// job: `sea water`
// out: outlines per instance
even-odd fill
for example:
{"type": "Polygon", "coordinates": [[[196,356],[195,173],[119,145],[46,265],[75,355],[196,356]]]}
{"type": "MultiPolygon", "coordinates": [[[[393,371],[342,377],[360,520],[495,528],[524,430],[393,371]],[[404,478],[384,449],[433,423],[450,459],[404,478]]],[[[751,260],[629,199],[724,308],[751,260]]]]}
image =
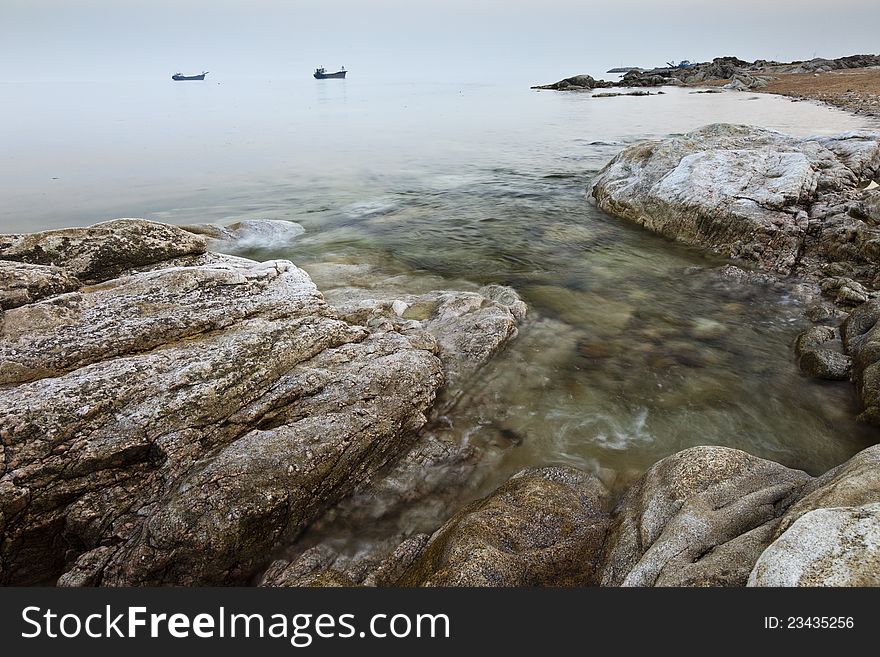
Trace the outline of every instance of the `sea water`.
{"type": "Polygon", "coordinates": [[[491,446],[497,453],[480,482],[487,489],[525,465],[570,464],[599,473],[607,481],[629,481],[661,457],[692,445],[726,445],[819,474],[877,440],[877,431],[856,421],[858,407],[851,383],[814,381],[798,373],[790,344],[807,323],[800,302],[786,289],[745,288],[721,280],[713,270],[725,261],[673,243],[599,211],[585,193],[593,174],[615,154],[635,141],[688,131],[712,122],[750,123],[800,135],[825,134],[861,127],[861,120],[830,108],[752,93],[694,94],[676,87],[650,97],[593,98],[589,93],[529,90],[528,85],[363,79],[353,71],[349,80],[273,79],[174,83],[169,80],[0,84],[0,231],[34,231],[134,215],[177,224],[265,219],[296,221],[306,229],[296,240],[250,244],[245,254],[259,259],[288,258],[308,271],[323,290],[356,283],[392,294],[442,289],[474,289],[491,282],[515,287],[531,309],[516,341],[481,373],[447,421],[446,439],[491,446]],[[517,440],[497,444],[498,431],[517,440]]]}

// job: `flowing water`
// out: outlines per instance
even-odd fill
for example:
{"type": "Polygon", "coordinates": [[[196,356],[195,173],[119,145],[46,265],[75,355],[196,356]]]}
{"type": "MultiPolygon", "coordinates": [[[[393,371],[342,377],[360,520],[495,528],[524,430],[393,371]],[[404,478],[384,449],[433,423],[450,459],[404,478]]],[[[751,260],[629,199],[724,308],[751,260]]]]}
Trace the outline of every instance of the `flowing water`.
{"type": "Polygon", "coordinates": [[[449,420],[456,440],[489,443],[500,428],[517,439],[499,448],[485,485],[491,486],[522,466],[566,463],[596,471],[607,480],[629,480],[663,456],[694,444],[728,445],[818,474],[877,440],[877,431],[855,421],[857,408],[852,385],[806,380],[793,364],[791,343],[805,322],[799,302],[784,289],[746,288],[726,282],[712,269],[724,263],[603,214],[585,196],[590,176],[626,144],[720,121],[756,124],[798,134],[824,134],[860,127],[860,121],[838,111],[776,97],[736,93],[697,95],[676,88],[652,97],[591,98],[587,93],[534,92],[523,86],[362,81],[344,81],[236,81],[1,85],[0,226],[4,232],[83,224],[119,216],[140,216],[175,223],[278,219],[300,222],[306,232],[291,242],[252,246],[246,254],[260,258],[287,257],[310,272],[322,290],[354,283],[399,292],[499,284],[514,286],[532,310],[518,340],[487,368],[449,420]]]}

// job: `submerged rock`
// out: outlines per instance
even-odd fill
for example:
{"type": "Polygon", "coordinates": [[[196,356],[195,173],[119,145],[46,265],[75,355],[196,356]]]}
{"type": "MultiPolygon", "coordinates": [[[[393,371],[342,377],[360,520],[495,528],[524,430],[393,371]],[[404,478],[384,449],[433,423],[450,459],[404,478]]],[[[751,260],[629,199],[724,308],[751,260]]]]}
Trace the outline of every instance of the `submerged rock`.
{"type": "MultiPolygon", "coordinates": [[[[285,260],[262,263],[204,252],[205,239],[172,226],[125,219],[82,229],[0,237],[0,263],[37,262],[61,287],[38,285],[4,314],[0,355],[3,458],[0,468],[0,582],[11,585],[41,582],[60,576],[63,585],[229,584],[249,581],[277,544],[294,538],[332,506],[412,446],[444,381],[442,340],[460,340],[446,335],[442,322],[434,325],[436,337],[422,326],[363,326],[346,320],[326,302],[306,273],[285,260]]],[[[516,331],[516,317],[508,311],[506,322],[484,322],[479,337],[471,336],[467,352],[489,359],[516,331]]],[[[490,290],[475,305],[492,306],[490,290]]]]}
{"type": "Polygon", "coordinates": [[[424,550],[397,583],[404,586],[538,586],[589,585],[597,583],[596,561],[600,553],[607,526],[608,491],[594,476],[571,468],[550,467],[521,471],[491,494],[460,511],[433,535],[424,550]]]}
{"type": "Polygon", "coordinates": [[[306,231],[299,223],[286,220],[268,219],[247,219],[225,226],[214,224],[193,224],[181,226],[184,230],[192,233],[205,236],[212,240],[210,246],[215,249],[223,251],[244,251],[261,248],[265,249],[283,247],[293,242],[306,231]]]}

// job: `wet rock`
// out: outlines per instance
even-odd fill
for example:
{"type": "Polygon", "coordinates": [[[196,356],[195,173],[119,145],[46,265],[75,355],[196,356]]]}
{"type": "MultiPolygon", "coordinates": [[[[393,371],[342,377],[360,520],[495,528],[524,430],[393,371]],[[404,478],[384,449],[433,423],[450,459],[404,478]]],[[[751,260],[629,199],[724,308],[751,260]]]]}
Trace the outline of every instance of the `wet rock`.
{"type": "Polygon", "coordinates": [[[803,314],[812,322],[819,323],[834,320],[840,320],[845,319],[847,313],[832,303],[822,301],[809,304],[803,314]]]}
{"type": "Polygon", "coordinates": [[[614,510],[601,566],[601,584],[607,586],[703,586],[744,585],[758,557],[769,543],[781,516],[810,477],[804,473],[726,447],[694,447],[661,460],[630,488],[614,510]]]}
{"type": "Polygon", "coordinates": [[[727,327],[721,322],[709,318],[699,317],[693,320],[690,332],[693,337],[699,340],[713,340],[724,336],[727,332],[727,327]]]}
{"type": "Polygon", "coordinates": [[[596,560],[600,553],[607,525],[607,489],[593,476],[570,468],[551,467],[521,471],[487,497],[472,504],[459,512],[434,534],[422,553],[409,568],[398,583],[405,586],[498,586],[587,585],[596,583],[596,560]]]}
{"type": "Polygon", "coordinates": [[[83,228],[72,228],[28,234],[0,235],[0,260],[8,260],[30,264],[58,266],[84,283],[96,283],[116,277],[123,271],[168,260],[185,255],[204,253],[208,247],[205,238],[173,226],[140,219],[118,219],[83,228]]]}
{"type": "Polygon", "coordinates": [[[832,380],[849,380],[853,360],[842,352],[842,345],[834,328],[825,326],[814,326],[801,333],[795,341],[795,354],[801,371],[811,377],[832,380]]]}
{"type": "Polygon", "coordinates": [[[749,578],[748,586],[880,586],[880,502],[857,507],[824,508],[808,512],[800,517],[761,554],[749,578]]]}
{"type": "Polygon", "coordinates": [[[200,235],[204,235],[212,240],[209,246],[213,249],[223,252],[233,252],[282,247],[293,242],[306,231],[300,224],[286,220],[264,219],[247,219],[225,226],[221,226],[213,224],[195,224],[180,226],[185,230],[200,235]]]}
{"type": "Polygon", "coordinates": [[[28,304],[43,298],[76,290],[80,285],[79,280],[60,267],[28,264],[4,260],[0,260],[0,310],[6,310],[28,304]]]}
{"type": "Polygon", "coordinates": [[[627,96],[643,97],[644,96],[658,95],[663,92],[657,92],[657,95],[647,91],[639,90],[640,91],[624,92],[606,92],[593,94],[592,98],[605,98],[627,96]]]}
{"type": "Polygon", "coordinates": [[[239,248],[245,249],[252,248],[265,248],[285,245],[294,241],[306,231],[300,224],[285,220],[265,220],[243,220],[227,227],[233,232],[233,239],[239,248]]]}
{"type": "Polygon", "coordinates": [[[358,585],[353,580],[340,571],[333,568],[333,564],[337,555],[327,546],[317,546],[308,550],[296,560],[292,562],[281,560],[273,562],[261,579],[260,586],[277,587],[349,587],[358,585]]]}
{"type": "Polygon", "coordinates": [[[865,278],[877,266],[872,254],[880,235],[876,228],[862,222],[856,247],[836,250],[828,244],[850,244],[850,234],[838,226],[841,212],[817,212],[815,206],[829,207],[835,196],[855,194],[860,181],[880,169],[880,133],[851,132],[832,137],[797,138],[762,129],[718,123],[678,137],[632,145],[612,160],[594,179],[591,192],[601,208],[611,214],[628,219],[665,236],[736,258],[751,261],[767,271],[821,275],[822,264],[839,260],[865,278]]]}
{"type": "Polygon", "coordinates": [[[725,265],[717,270],[719,277],[723,280],[728,281],[742,285],[745,284],[762,286],[774,288],[780,287],[780,281],[776,276],[769,274],[741,268],[734,265],[725,265]]]}
{"type": "Polygon", "coordinates": [[[218,224],[208,223],[201,223],[199,224],[187,224],[178,226],[183,230],[215,240],[233,240],[235,235],[233,231],[225,227],[218,224]]]}

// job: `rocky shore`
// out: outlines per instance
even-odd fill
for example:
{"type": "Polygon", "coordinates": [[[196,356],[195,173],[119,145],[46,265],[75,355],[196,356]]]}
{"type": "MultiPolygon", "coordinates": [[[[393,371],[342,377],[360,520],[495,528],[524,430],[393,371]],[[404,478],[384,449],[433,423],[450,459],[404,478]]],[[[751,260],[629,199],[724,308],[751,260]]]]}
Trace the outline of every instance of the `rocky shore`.
{"type": "MultiPolygon", "coordinates": [[[[432,586],[877,584],[878,448],[870,448],[819,479],[723,446],[693,448],[661,460],[622,495],[608,490],[595,476],[572,468],[549,467],[522,471],[489,495],[456,512],[434,532],[390,535],[370,553],[351,558],[320,542],[288,559],[270,560],[280,546],[294,544],[308,528],[341,519],[365,532],[387,508],[442,495],[457,483],[401,487],[435,468],[474,461],[473,450],[445,443],[431,429],[460,400],[469,380],[515,335],[527,309],[511,289],[500,287],[384,298],[358,288],[336,289],[330,306],[306,273],[287,261],[257,262],[210,252],[205,235],[143,220],[119,220],[89,227],[0,237],[2,312],[0,359],[3,461],[0,467],[0,582],[6,584],[57,583],[62,586],[244,584],[255,580],[266,586],[329,585],[432,586]]],[[[854,345],[872,319],[857,311],[850,319],[846,344],[854,345]]],[[[859,373],[871,381],[870,358],[855,355],[859,373]]]]}
{"type": "MultiPolygon", "coordinates": [[[[265,234],[296,241],[302,228],[282,222],[180,228],[134,218],[79,228],[0,237],[0,441],[0,583],[75,586],[250,584],[269,586],[741,586],[880,585],[880,446],[869,447],[819,478],[724,446],[693,447],[664,458],[623,488],[611,488],[593,474],[562,466],[523,469],[491,493],[462,506],[486,450],[444,438],[448,414],[469,404],[481,370],[518,335],[528,310],[513,289],[496,285],[464,290],[399,291],[358,286],[357,265],[327,265],[323,277],[337,281],[322,294],[307,273],[286,259],[259,262],[210,250],[265,234]],[[345,551],[333,540],[334,530],[372,537],[369,549],[345,551]],[[392,522],[417,507],[430,509],[427,520],[392,522]]],[[[797,289],[814,324],[792,346],[792,358],[810,376],[855,382],[866,422],[880,423],[880,245],[880,133],[856,132],[829,137],[797,138],[748,126],[712,125],[689,134],[630,146],[595,176],[590,193],[603,210],[675,240],[732,258],[717,274],[744,287],[784,281],[797,289]]],[[[499,429],[501,441],[521,439],[499,429]]]]}

